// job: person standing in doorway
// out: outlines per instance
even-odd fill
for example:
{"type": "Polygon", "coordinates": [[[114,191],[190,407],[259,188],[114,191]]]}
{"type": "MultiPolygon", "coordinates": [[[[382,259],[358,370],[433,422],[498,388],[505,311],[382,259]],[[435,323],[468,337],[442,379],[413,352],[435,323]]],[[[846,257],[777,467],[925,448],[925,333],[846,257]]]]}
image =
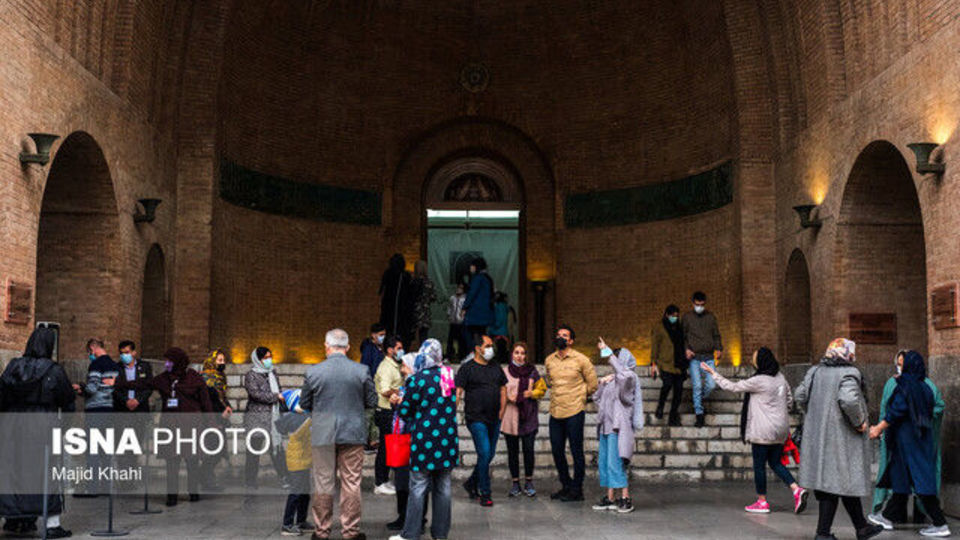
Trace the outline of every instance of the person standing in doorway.
{"type": "Polygon", "coordinates": [[[552,499],[568,502],[583,501],[583,483],[585,475],[584,438],[585,409],[587,398],[598,390],[598,381],[595,369],[588,357],[571,348],[575,340],[575,332],[569,325],[560,325],[555,336],[556,351],[548,356],[545,362],[547,384],[551,392],[549,425],[551,449],[561,485],[561,489],[551,495],[552,499]],[[572,478],[569,473],[566,455],[566,446],[569,442],[574,465],[574,474],[572,478]]]}
{"type": "Polygon", "coordinates": [[[505,411],[507,396],[506,391],[507,379],[501,367],[493,361],[495,354],[493,341],[489,336],[483,335],[477,345],[473,362],[462,364],[455,377],[458,399],[464,400],[464,419],[473,439],[477,455],[477,462],[469,479],[463,484],[471,498],[478,498],[481,506],[488,507],[493,506],[489,466],[493,459],[499,437],[501,421],[505,411]]]}
{"type": "Polygon", "coordinates": [[[414,274],[411,285],[411,290],[413,294],[413,320],[418,345],[426,340],[429,336],[429,331],[432,324],[432,304],[437,301],[437,297],[434,285],[428,274],[426,261],[418,260],[415,264],[414,274]]]}
{"type": "Polygon", "coordinates": [[[301,391],[300,406],[304,411],[311,411],[311,433],[314,499],[312,509],[316,530],[312,537],[316,539],[326,539],[330,537],[333,520],[333,497],[335,492],[336,478],[340,478],[340,500],[339,505],[342,536],[345,540],[366,540],[366,535],[360,531],[362,512],[361,483],[364,457],[363,448],[367,433],[365,409],[376,408],[377,400],[373,382],[366,367],[351,360],[346,356],[349,346],[349,336],[343,329],[334,329],[327,332],[325,338],[326,360],[307,369],[301,391]]]}
{"type": "Polygon", "coordinates": [[[390,335],[400,335],[404,343],[410,343],[413,337],[412,324],[413,299],[411,288],[411,275],[405,268],[406,263],[404,257],[396,252],[390,259],[388,266],[382,276],[379,291],[381,302],[380,323],[390,335]]]}
{"type": "Polygon", "coordinates": [[[478,257],[471,262],[470,267],[471,277],[467,294],[464,304],[464,324],[466,328],[465,335],[469,349],[474,349],[480,339],[487,331],[487,327],[495,322],[493,304],[494,282],[487,272],[487,264],[484,258],[478,257]]]}
{"type": "Polygon", "coordinates": [[[672,397],[668,425],[673,426],[681,426],[679,408],[682,400],[683,384],[688,363],[680,318],[680,312],[678,306],[670,304],[666,309],[660,321],[653,326],[651,333],[651,371],[655,376],[658,372],[662,380],[662,386],[659,393],[658,403],[655,413],[656,419],[662,419],[666,400],[672,391],[672,397]]]}
{"type": "Polygon", "coordinates": [[[706,309],[707,298],[704,292],[698,291],[692,295],[693,309],[684,315],[682,319],[682,328],[686,349],[685,353],[689,362],[689,374],[693,390],[692,395],[696,421],[695,426],[699,428],[704,426],[705,422],[703,402],[712,392],[716,385],[712,377],[708,376],[701,366],[703,362],[712,368],[716,368],[716,361],[721,358],[723,349],[721,336],[715,315],[706,309]]]}
{"type": "Polygon", "coordinates": [[[462,283],[457,285],[455,293],[450,297],[447,312],[449,327],[446,348],[446,358],[451,359],[462,360],[467,353],[467,347],[463,329],[464,313],[464,304],[466,297],[466,288],[462,283]]]}

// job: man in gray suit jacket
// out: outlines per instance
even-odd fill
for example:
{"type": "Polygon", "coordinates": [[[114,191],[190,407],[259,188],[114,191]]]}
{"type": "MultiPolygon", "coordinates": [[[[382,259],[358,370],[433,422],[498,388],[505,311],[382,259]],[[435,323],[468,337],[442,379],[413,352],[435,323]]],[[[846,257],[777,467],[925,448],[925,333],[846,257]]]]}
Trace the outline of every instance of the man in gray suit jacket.
{"type": "Polygon", "coordinates": [[[301,393],[300,408],[312,413],[312,466],[315,497],[312,508],[316,530],[313,535],[314,540],[329,538],[332,525],[333,500],[335,477],[339,477],[341,485],[340,514],[343,539],[365,540],[366,536],[359,529],[361,518],[361,482],[364,457],[363,446],[367,439],[367,421],[364,409],[374,408],[377,402],[374,385],[367,367],[349,359],[345,354],[349,349],[349,337],[343,329],[335,329],[327,332],[325,340],[326,360],[307,369],[301,393]]]}

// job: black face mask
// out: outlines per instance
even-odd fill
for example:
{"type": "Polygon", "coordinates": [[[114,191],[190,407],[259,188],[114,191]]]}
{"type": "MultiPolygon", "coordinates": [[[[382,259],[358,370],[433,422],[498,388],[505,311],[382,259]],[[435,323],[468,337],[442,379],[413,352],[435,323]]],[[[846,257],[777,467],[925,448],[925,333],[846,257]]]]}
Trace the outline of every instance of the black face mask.
{"type": "Polygon", "coordinates": [[[216,370],[221,373],[225,371],[226,365],[224,364],[219,364],[216,366],[216,370]]]}
{"type": "Polygon", "coordinates": [[[566,338],[559,336],[557,337],[556,337],[554,342],[557,349],[560,350],[565,350],[568,346],[568,342],[566,338]]]}

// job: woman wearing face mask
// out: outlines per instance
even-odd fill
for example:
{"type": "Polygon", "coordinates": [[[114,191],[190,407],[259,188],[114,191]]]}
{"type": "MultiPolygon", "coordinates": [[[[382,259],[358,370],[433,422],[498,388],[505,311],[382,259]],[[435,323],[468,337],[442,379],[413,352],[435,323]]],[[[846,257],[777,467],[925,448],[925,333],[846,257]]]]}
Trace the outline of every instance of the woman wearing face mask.
{"type": "Polygon", "coordinates": [[[686,357],[682,326],[680,322],[680,311],[676,305],[669,305],[660,321],[653,326],[651,333],[651,373],[655,375],[658,371],[662,379],[662,387],[659,393],[658,403],[655,414],[656,419],[662,419],[666,400],[672,391],[671,407],[669,415],[668,426],[681,426],[679,410],[682,397],[686,368],[689,362],[686,357]]]}
{"type": "MultiPolygon", "coordinates": [[[[203,361],[201,375],[207,386],[214,412],[220,413],[225,427],[227,420],[233,412],[233,408],[227,398],[227,382],[225,373],[226,365],[226,353],[221,349],[216,349],[203,361]]],[[[212,455],[206,455],[203,461],[203,476],[202,481],[206,491],[221,491],[222,489],[215,481],[214,469],[224,454],[220,453],[212,455]]]]}
{"type": "Polygon", "coordinates": [[[889,380],[884,389],[880,412],[881,423],[870,430],[871,438],[880,438],[879,467],[872,514],[867,519],[889,530],[907,521],[907,504],[910,493],[915,493],[914,521],[922,523],[928,515],[935,526],[921,530],[920,534],[927,536],[946,536],[950,534],[943,517],[937,496],[940,487],[941,467],[940,427],[945,404],[937,387],[927,376],[922,356],[914,351],[900,351],[896,357],[897,375],[889,380]],[[885,437],[880,437],[885,429],[889,429],[885,437]]]}
{"type": "Polygon", "coordinates": [[[757,370],[750,378],[735,382],[728,380],[704,362],[700,367],[711,376],[720,388],[733,392],[745,393],[741,415],[740,428],[741,440],[751,443],[755,484],[759,500],[744,509],[751,513],[770,513],[770,507],[766,497],[766,463],[793,492],[795,514],[802,512],[807,504],[808,492],[799,486],[792,475],[781,462],[783,446],[789,435],[789,412],[793,399],[789,384],[779,369],[779,365],[770,349],[762,347],[752,355],[751,363],[757,370]]]}
{"type": "Polygon", "coordinates": [[[506,439],[508,454],[508,462],[513,481],[509,496],[516,497],[522,493],[529,497],[535,496],[536,492],[533,482],[533,476],[535,453],[534,444],[539,425],[538,411],[539,407],[538,400],[544,396],[546,386],[535,366],[527,361],[527,344],[518,341],[513,347],[509,364],[503,368],[507,381],[507,402],[501,426],[501,431],[506,439]],[[519,457],[521,445],[523,449],[525,482],[521,491],[519,471],[519,457]]]}
{"type": "Polygon", "coordinates": [[[463,364],[457,372],[455,381],[458,399],[464,399],[464,419],[473,439],[477,454],[477,461],[472,474],[463,486],[473,499],[479,499],[480,505],[486,507],[493,507],[489,466],[494,456],[507,400],[506,391],[507,378],[500,366],[493,362],[495,354],[493,341],[489,336],[483,335],[477,344],[473,361],[463,364]]]}
{"type": "MultiPolygon", "coordinates": [[[[118,381],[116,385],[117,391],[152,389],[160,393],[162,406],[161,427],[188,432],[193,429],[201,429],[206,427],[196,414],[178,414],[182,413],[205,413],[214,412],[207,386],[202,377],[194,370],[189,368],[189,356],[180,348],[170,348],[164,354],[164,372],[151,378],[132,381],[118,381]]],[[[179,489],[180,460],[186,461],[189,499],[192,503],[199,500],[198,488],[200,477],[199,455],[189,454],[178,455],[175,445],[164,445],[160,450],[162,458],[166,460],[167,496],[166,506],[176,506],[179,489]]]]}
{"type": "MultiPolygon", "coordinates": [[[[244,417],[244,426],[247,432],[258,427],[270,434],[270,457],[281,483],[286,483],[286,468],[283,462],[282,439],[274,424],[280,415],[280,405],[284,400],[278,378],[274,370],[272,351],[265,347],[257,347],[250,355],[252,366],[251,370],[245,374],[243,383],[248,395],[247,407],[244,417]]],[[[245,466],[245,485],[247,489],[257,489],[260,459],[259,455],[247,452],[245,466]]],[[[257,448],[262,447],[262,441],[253,444],[257,448]]]]}

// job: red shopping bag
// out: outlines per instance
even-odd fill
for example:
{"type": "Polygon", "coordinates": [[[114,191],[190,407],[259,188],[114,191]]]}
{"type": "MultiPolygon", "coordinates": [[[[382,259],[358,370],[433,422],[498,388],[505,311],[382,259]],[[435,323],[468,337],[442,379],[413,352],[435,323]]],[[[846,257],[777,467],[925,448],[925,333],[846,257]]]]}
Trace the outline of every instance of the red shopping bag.
{"type": "Polygon", "coordinates": [[[408,466],[410,462],[411,435],[397,433],[399,430],[399,419],[396,415],[394,416],[393,433],[385,435],[386,455],[386,466],[392,468],[399,468],[408,466]]]}

